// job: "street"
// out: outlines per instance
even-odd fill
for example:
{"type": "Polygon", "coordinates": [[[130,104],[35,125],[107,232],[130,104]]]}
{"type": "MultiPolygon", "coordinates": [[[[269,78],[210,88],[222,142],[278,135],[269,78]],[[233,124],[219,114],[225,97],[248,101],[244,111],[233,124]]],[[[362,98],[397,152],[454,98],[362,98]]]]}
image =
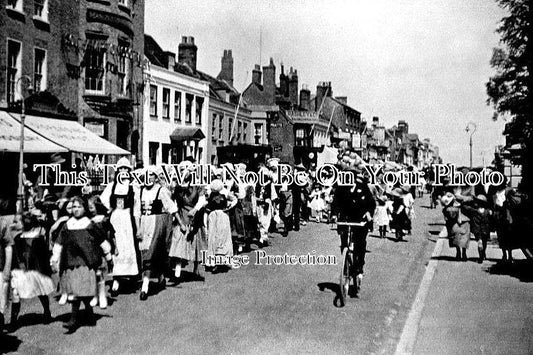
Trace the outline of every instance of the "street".
{"type": "MultiPolygon", "coordinates": [[[[62,326],[70,311],[70,306],[59,306],[56,301],[52,301],[53,324],[39,325],[41,309],[37,300],[23,303],[20,329],[2,340],[2,351],[17,351],[24,354],[120,354],[223,353],[246,354],[283,353],[338,353],[389,354],[394,353],[407,318],[442,226],[441,209],[427,209],[427,197],[416,201],[416,217],[413,222],[413,232],[406,242],[395,242],[389,232],[386,239],[379,239],[374,232],[369,235],[365,271],[360,298],[349,298],[345,307],[339,307],[336,297],[339,265],[257,265],[255,252],[249,253],[250,264],[219,274],[205,274],[205,281],[193,281],[190,273],[186,274],[187,280],[176,287],[169,286],[144,302],[139,301],[138,293],[120,294],[106,310],[95,309],[99,319],[95,327],[83,326],[74,334],[66,335],[62,326]]],[[[296,254],[339,255],[337,234],[329,225],[310,222],[298,232],[291,232],[287,238],[275,233],[270,246],[264,249],[268,255],[296,254]]],[[[439,326],[437,320],[426,316],[423,320],[416,353],[425,353],[419,349],[436,350],[432,341],[439,326]]],[[[451,291],[449,282],[437,290],[433,287],[428,300],[434,313],[442,307],[431,299],[445,302],[451,291]]],[[[466,264],[452,262],[448,256],[440,257],[445,268],[469,268],[477,275],[483,274],[474,261],[475,254],[471,253],[471,261],[466,264]]],[[[530,284],[523,284],[521,292],[530,291],[530,284]]],[[[452,251],[444,246],[442,255],[451,255],[452,251]]],[[[456,350],[467,343],[458,340],[456,350]]],[[[450,340],[440,338],[444,347],[450,340]]]]}

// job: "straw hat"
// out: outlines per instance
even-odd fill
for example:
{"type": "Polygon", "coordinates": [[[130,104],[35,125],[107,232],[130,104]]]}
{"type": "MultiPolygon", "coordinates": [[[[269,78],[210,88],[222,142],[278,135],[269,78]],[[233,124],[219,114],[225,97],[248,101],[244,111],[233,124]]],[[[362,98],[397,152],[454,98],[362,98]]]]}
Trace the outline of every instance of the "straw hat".
{"type": "Polygon", "coordinates": [[[121,168],[126,168],[130,170],[132,170],[132,167],[129,160],[125,157],[123,157],[119,159],[116,165],[116,168],[117,170],[121,168]]]}
{"type": "Polygon", "coordinates": [[[484,195],[480,194],[475,197],[475,199],[476,201],[483,204],[487,204],[488,202],[487,197],[484,195]]]}

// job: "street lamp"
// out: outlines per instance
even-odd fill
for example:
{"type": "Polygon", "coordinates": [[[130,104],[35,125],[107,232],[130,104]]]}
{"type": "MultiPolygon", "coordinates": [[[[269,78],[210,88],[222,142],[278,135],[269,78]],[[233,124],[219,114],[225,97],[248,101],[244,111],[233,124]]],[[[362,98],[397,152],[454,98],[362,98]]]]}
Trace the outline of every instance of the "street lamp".
{"type": "Polygon", "coordinates": [[[27,90],[31,96],[32,90],[33,92],[32,81],[30,77],[26,75],[22,75],[16,82],[16,88],[22,99],[21,106],[21,111],[20,120],[21,122],[20,139],[19,170],[18,181],[17,204],[17,214],[22,214],[24,206],[24,181],[23,177],[24,161],[23,157],[24,145],[24,138],[25,116],[25,99],[24,94],[22,89],[22,85],[19,87],[19,82],[23,79],[28,83],[27,90]]]}
{"type": "Polygon", "coordinates": [[[472,137],[475,132],[476,132],[477,126],[474,122],[470,121],[467,125],[465,129],[466,132],[472,131],[470,134],[469,144],[470,148],[470,169],[472,169],[472,145],[473,145],[472,141],[472,137]],[[471,128],[469,127],[473,127],[473,129],[471,128]]]}

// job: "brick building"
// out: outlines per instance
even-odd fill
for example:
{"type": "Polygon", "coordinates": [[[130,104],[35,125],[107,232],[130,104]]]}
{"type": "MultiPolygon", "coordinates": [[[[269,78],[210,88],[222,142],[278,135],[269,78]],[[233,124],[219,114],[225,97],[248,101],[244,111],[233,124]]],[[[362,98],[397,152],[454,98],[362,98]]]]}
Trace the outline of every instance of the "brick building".
{"type": "Polygon", "coordinates": [[[138,109],[141,103],[144,88],[142,70],[144,62],[143,46],[144,22],[144,0],[41,0],[37,1],[21,0],[9,0],[0,10],[0,41],[6,45],[0,46],[0,82],[6,83],[0,87],[0,106],[6,109],[18,110],[22,96],[28,97],[29,93],[24,89],[30,84],[18,79],[29,75],[36,92],[27,99],[27,112],[39,115],[77,120],[92,132],[138,155],[139,137],[138,129],[142,120],[142,110],[138,109]]]}

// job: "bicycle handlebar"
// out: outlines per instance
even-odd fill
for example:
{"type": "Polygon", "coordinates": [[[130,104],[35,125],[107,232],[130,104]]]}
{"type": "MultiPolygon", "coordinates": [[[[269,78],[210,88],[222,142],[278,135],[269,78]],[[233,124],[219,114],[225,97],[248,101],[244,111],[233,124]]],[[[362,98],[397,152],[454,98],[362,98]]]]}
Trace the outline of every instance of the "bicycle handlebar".
{"type": "Polygon", "coordinates": [[[368,222],[337,222],[337,226],[344,226],[361,227],[365,227],[368,222]]]}

